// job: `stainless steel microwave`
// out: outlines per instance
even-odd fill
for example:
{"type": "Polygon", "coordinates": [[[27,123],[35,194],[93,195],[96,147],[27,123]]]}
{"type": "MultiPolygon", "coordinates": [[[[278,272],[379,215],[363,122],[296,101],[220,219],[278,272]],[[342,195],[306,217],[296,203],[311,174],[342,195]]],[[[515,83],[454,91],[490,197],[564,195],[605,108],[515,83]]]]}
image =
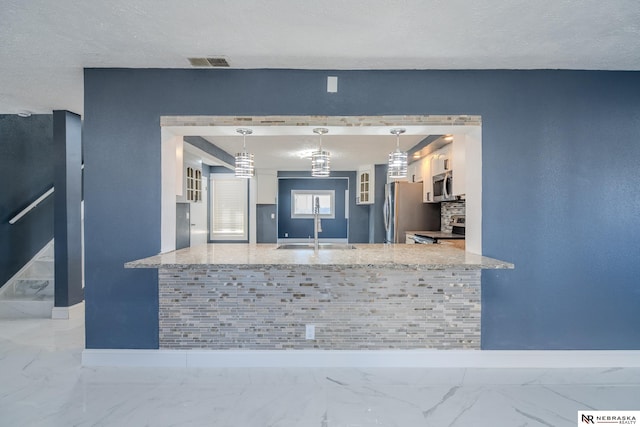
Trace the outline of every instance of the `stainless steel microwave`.
{"type": "Polygon", "coordinates": [[[447,171],[447,172],[433,176],[433,189],[434,201],[437,202],[454,200],[457,199],[453,196],[452,187],[452,171],[447,171]]]}

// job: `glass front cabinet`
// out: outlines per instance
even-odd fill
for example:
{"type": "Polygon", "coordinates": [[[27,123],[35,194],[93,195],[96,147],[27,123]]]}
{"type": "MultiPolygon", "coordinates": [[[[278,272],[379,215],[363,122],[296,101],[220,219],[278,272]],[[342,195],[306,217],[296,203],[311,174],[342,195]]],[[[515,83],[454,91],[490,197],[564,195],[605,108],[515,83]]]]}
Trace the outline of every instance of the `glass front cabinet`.
{"type": "Polygon", "coordinates": [[[202,174],[201,170],[195,169],[192,167],[186,167],[186,197],[187,201],[192,202],[198,202],[202,201],[202,174]]]}
{"type": "Polygon", "coordinates": [[[357,178],[357,187],[356,204],[373,204],[375,201],[375,192],[374,169],[373,165],[359,167],[357,178]]]}

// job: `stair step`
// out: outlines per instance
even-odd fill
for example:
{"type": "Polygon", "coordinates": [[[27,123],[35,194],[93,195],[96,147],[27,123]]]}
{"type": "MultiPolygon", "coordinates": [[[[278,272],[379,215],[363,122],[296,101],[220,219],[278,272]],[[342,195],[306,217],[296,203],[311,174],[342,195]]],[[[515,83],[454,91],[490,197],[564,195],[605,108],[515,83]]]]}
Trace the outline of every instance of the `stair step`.
{"type": "Polygon", "coordinates": [[[55,272],[54,263],[45,261],[36,260],[24,271],[20,277],[22,279],[41,279],[39,278],[51,279],[55,277],[55,272]]]}
{"type": "Polygon", "coordinates": [[[41,253],[41,257],[45,257],[53,259],[54,257],[54,248],[55,246],[53,242],[52,242],[50,243],[49,243],[45,250],[41,253]]]}
{"type": "Polygon", "coordinates": [[[18,279],[10,284],[8,288],[2,291],[1,300],[13,300],[38,301],[51,299],[53,301],[54,293],[54,281],[51,279],[38,280],[32,279],[18,279]]]}
{"type": "Polygon", "coordinates": [[[55,277],[54,250],[54,244],[52,240],[20,271],[10,281],[0,288],[0,318],[51,318],[54,305],[55,277]]]}

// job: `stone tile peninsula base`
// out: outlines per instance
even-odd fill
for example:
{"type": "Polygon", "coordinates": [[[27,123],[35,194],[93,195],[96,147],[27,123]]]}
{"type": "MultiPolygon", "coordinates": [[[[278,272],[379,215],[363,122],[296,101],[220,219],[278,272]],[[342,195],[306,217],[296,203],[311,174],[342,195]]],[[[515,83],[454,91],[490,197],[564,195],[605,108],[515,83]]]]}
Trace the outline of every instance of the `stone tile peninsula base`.
{"type": "Polygon", "coordinates": [[[411,270],[407,271],[334,266],[323,268],[300,265],[287,268],[275,266],[248,266],[240,268],[159,268],[160,349],[234,349],[257,350],[310,349],[337,350],[420,349],[480,349],[480,269],[453,268],[442,270],[411,270]],[[311,325],[315,332],[312,339],[307,339],[307,325],[311,325]]]}
{"type": "Polygon", "coordinates": [[[126,263],[126,268],[157,268],[159,272],[159,350],[255,350],[276,351],[293,350],[354,351],[377,350],[421,350],[442,349],[475,350],[480,348],[481,315],[480,284],[482,269],[512,269],[513,264],[442,245],[403,245],[357,244],[355,249],[345,250],[280,249],[268,244],[211,244],[192,247],[126,263]]]}

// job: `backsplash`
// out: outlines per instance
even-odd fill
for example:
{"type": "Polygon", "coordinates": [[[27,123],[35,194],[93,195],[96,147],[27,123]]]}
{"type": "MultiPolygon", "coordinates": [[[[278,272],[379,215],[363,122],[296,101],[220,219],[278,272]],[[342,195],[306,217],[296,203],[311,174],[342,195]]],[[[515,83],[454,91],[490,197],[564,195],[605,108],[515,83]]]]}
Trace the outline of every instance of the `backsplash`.
{"type": "Polygon", "coordinates": [[[446,232],[452,232],[451,220],[453,215],[465,215],[466,210],[466,206],[465,201],[456,201],[452,202],[441,202],[441,231],[446,232]]]}

